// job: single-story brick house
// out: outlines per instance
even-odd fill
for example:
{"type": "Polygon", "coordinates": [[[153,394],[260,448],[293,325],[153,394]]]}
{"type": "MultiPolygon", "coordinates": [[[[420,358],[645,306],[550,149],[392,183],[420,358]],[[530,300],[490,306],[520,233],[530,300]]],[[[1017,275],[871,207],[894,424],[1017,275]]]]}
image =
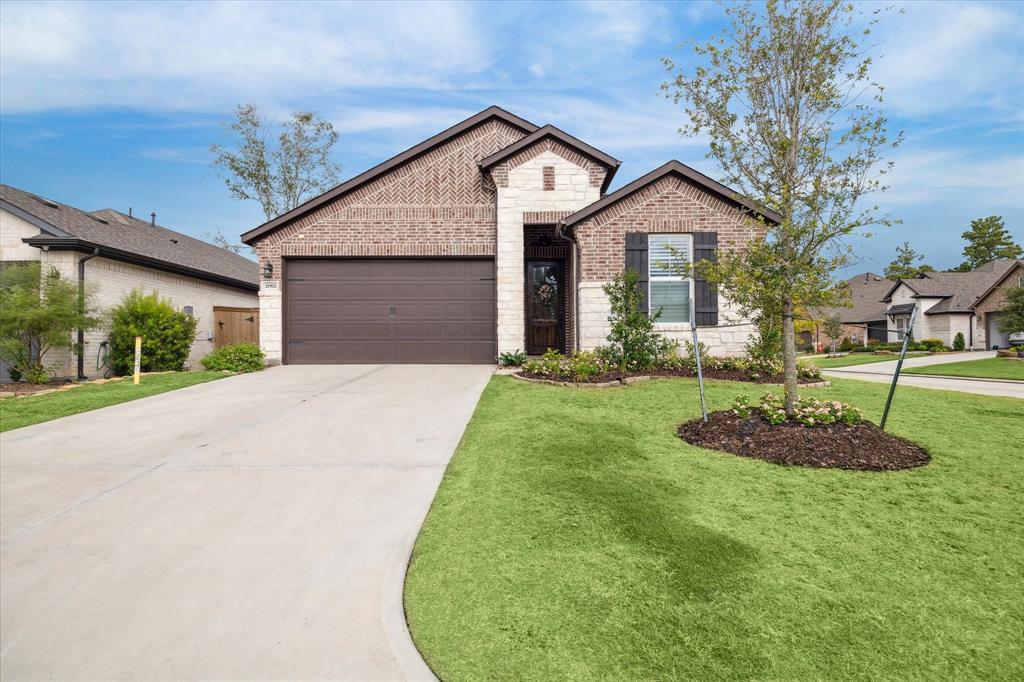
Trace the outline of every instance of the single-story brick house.
{"type": "MultiPolygon", "coordinates": [[[[102,311],[115,305],[134,288],[148,294],[154,291],[197,318],[197,335],[186,364],[195,368],[201,358],[223,342],[258,339],[258,264],[229,251],[155,224],[111,209],[86,211],[6,185],[0,185],[0,265],[30,261],[40,262],[47,273],[81,283],[94,293],[96,304],[102,311]]],[[[83,352],[79,358],[69,349],[51,351],[43,361],[58,377],[97,376],[97,356],[110,331],[106,326],[83,334],[83,352]]]]}
{"type": "MultiPolygon", "coordinates": [[[[1012,336],[1000,330],[1000,316],[1007,306],[1007,295],[1012,288],[1024,288],[1024,260],[1017,260],[1011,267],[984,292],[979,296],[974,306],[974,310],[977,317],[977,328],[984,330],[986,347],[990,349],[1000,349],[1009,348],[1012,336]]],[[[1015,344],[1020,342],[1016,337],[1012,339],[1015,344]]]]}
{"type": "Polygon", "coordinates": [[[753,326],[703,281],[685,282],[663,268],[672,246],[694,258],[713,257],[717,249],[742,249],[764,222],[779,217],[746,201],[732,190],[674,160],[612,193],[606,191],[621,162],[549,124],[542,127],[492,106],[242,236],[256,250],[261,266],[261,343],[269,358],[286,363],[492,363],[502,352],[590,349],[604,342],[610,305],[601,287],[630,265],[641,273],[650,308],[664,311],[658,327],[667,335],[687,339],[692,308],[703,340],[718,354],[740,354],[753,326]]]}
{"type": "Polygon", "coordinates": [[[849,278],[841,285],[848,294],[848,306],[823,308],[810,311],[816,327],[816,333],[813,341],[816,347],[826,344],[828,340],[823,331],[823,325],[825,321],[837,316],[843,324],[842,336],[848,338],[855,344],[861,345],[872,340],[885,342],[888,337],[886,311],[888,306],[882,300],[896,282],[871,272],[865,272],[849,278]]]}
{"type": "Polygon", "coordinates": [[[888,306],[886,310],[889,341],[901,341],[912,312],[916,309],[917,313],[913,335],[914,339],[938,338],[951,347],[958,333],[962,333],[967,349],[985,349],[993,346],[987,340],[991,331],[986,325],[986,316],[977,314],[976,305],[980,298],[1018,266],[1020,262],[1010,259],[999,259],[965,272],[928,272],[919,278],[897,279],[882,300],[888,306]]]}

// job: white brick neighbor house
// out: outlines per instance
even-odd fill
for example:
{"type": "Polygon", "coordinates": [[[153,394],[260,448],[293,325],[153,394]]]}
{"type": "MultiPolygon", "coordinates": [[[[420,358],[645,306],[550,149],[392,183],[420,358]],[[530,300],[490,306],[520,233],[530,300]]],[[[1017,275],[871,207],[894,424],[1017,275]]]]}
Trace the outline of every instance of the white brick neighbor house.
{"type": "Polygon", "coordinates": [[[775,214],[753,205],[738,194],[675,160],[610,194],[606,192],[620,161],[551,125],[539,126],[492,106],[242,236],[258,253],[262,274],[260,290],[261,345],[270,359],[288,363],[375,363],[379,362],[492,363],[502,352],[591,349],[605,341],[609,304],[602,287],[627,267],[638,270],[646,295],[644,310],[662,310],[659,328],[666,335],[687,339],[692,318],[714,354],[741,354],[753,326],[704,281],[687,281],[664,269],[672,246],[694,259],[714,258],[717,251],[742,249],[775,214]]]}
{"type": "MultiPolygon", "coordinates": [[[[114,210],[85,211],[5,185],[0,185],[0,264],[31,261],[40,261],[46,272],[70,281],[80,281],[80,268],[87,288],[94,293],[97,306],[103,311],[119,303],[133,288],[169,299],[176,308],[190,312],[198,320],[197,333],[186,365],[197,369],[199,360],[218,344],[223,329],[215,315],[251,317],[254,330],[252,338],[255,342],[258,312],[258,266],[253,261],[216,246],[114,210]]],[[[110,330],[102,328],[85,333],[81,367],[85,377],[97,376],[97,355],[110,330]]],[[[75,377],[78,373],[79,358],[69,349],[57,349],[44,357],[44,364],[59,377],[75,377]]]]}
{"type": "Polygon", "coordinates": [[[1011,259],[999,259],[967,272],[929,272],[918,278],[896,280],[881,301],[888,305],[886,312],[889,341],[901,341],[913,310],[918,310],[912,337],[916,339],[937,338],[948,346],[952,346],[957,334],[963,334],[966,349],[984,349],[996,346],[1006,347],[1006,342],[1000,342],[997,327],[992,323],[993,317],[975,308],[982,298],[989,295],[993,287],[1005,280],[1010,271],[1019,268],[1019,262],[1011,259]],[[991,344],[987,338],[991,336],[995,337],[991,344]]]}

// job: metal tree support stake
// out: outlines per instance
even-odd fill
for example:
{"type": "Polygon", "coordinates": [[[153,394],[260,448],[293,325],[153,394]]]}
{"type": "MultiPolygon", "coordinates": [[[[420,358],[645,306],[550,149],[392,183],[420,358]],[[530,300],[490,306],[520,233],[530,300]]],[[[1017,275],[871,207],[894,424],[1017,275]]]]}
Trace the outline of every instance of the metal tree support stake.
{"type": "Polygon", "coordinates": [[[908,345],[912,332],[917,312],[916,306],[912,311],[907,330],[905,332],[901,351],[897,366],[895,370],[882,416],[879,429],[884,430],[890,407],[906,353],[907,353],[908,345]]]}
{"type": "Polygon", "coordinates": [[[701,356],[694,307],[691,305],[690,315],[691,319],[691,328],[693,340],[694,353],[696,360],[696,365],[702,414],[704,423],[708,423],[708,417],[706,405],[702,369],[701,356]]]}

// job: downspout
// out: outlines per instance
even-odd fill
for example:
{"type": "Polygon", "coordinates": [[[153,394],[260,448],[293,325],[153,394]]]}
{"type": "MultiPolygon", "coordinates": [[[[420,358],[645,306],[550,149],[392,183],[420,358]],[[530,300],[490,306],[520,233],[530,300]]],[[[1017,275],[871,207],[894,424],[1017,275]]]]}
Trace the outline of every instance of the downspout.
{"type": "MultiPolygon", "coordinates": [[[[99,255],[99,248],[94,248],[92,253],[81,258],[78,262],[78,301],[80,314],[84,314],[85,310],[85,263],[99,255]]],[[[86,379],[84,372],[84,330],[80,327],[77,331],[77,379],[80,381],[86,379]]]]}

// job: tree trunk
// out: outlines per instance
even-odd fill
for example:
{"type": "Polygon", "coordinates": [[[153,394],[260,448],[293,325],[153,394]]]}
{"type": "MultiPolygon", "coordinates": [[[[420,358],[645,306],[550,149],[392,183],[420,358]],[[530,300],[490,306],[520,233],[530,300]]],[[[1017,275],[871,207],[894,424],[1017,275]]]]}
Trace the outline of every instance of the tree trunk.
{"type": "Polygon", "coordinates": [[[783,307],[783,352],[785,409],[788,415],[794,414],[797,398],[797,367],[795,343],[794,317],[792,299],[786,298],[783,307]]]}

